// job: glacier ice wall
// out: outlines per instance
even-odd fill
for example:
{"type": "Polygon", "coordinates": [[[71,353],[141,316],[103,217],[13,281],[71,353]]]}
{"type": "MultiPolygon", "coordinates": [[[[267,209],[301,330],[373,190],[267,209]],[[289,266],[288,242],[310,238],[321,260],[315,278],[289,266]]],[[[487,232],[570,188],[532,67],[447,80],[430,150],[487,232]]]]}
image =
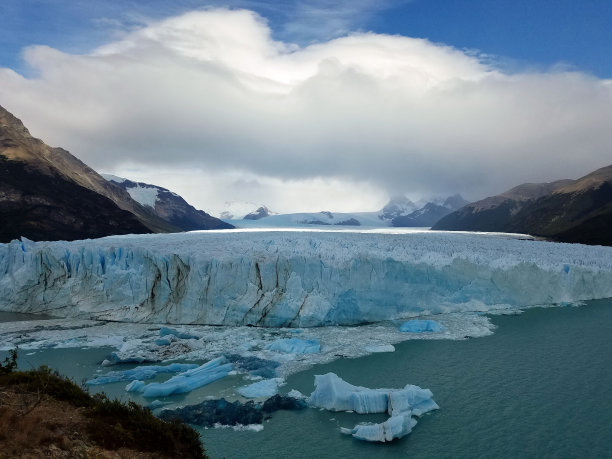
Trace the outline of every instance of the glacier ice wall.
{"type": "Polygon", "coordinates": [[[0,310],[20,312],[49,313],[57,316],[155,323],[305,327],[337,324],[346,325],[456,311],[483,311],[502,308],[513,308],[612,297],[612,248],[520,240],[482,235],[433,232],[404,234],[329,232],[195,232],[169,235],[133,235],[72,242],[46,242],[16,241],[0,245],[0,310]]]}

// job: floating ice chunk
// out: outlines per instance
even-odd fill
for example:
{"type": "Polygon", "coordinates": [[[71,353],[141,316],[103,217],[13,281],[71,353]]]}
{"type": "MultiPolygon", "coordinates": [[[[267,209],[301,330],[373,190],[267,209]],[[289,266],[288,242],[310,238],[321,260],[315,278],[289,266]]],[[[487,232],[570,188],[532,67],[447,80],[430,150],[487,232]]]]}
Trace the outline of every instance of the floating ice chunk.
{"type": "Polygon", "coordinates": [[[364,350],[369,353],[378,353],[393,352],[395,351],[395,347],[393,345],[389,344],[384,344],[382,345],[373,345],[365,346],[364,350]]]}
{"type": "Polygon", "coordinates": [[[387,411],[388,403],[388,395],[385,391],[356,386],[349,384],[333,373],[328,373],[324,375],[315,375],[315,390],[310,396],[308,401],[312,406],[323,408],[334,411],[354,411],[361,414],[368,413],[382,413],[387,411]]]}
{"type": "Polygon", "coordinates": [[[295,389],[293,389],[287,393],[287,396],[293,398],[300,400],[303,400],[307,398],[306,396],[299,391],[295,389]]]}
{"type": "Polygon", "coordinates": [[[441,332],[444,327],[437,322],[432,320],[415,319],[406,322],[401,325],[399,329],[402,332],[420,333],[425,332],[441,332]]]}
{"type": "Polygon", "coordinates": [[[203,365],[179,374],[162,383],[151,383],[145,386],[142,391],[142,395],[147,398],[168,396],[174,394],[186,393],[211,383],[219,379],[226,377],[233,368],[232,363],[225,363],[228,361],[223,357],[219,357],[203,365]]]}
{"type": "Polygon", "coordinates": [[[414,385],[407,385],[404,389],[398,390],[393,390],[389,392],[389,402],[388,411],[389,415],[394,416],[404,412],[411,411],[415,415],[419,416],[431,410],[440,408],[432,399],[433,395],[429,389],[423,389],[414,385]]]}
{"type": "Polygon", "coordinates": [[[440,408],[433,400],[431,391],[410,384],[401,389],[370,389],[349,384],[333,373],[315,376],[315,390],[307,400],[311,405],[337,411],[354,411],[358,413],[372,413],[389,412],[390,418],[381,424],[358,424],[353,429],[341,428],[342,433],[349,434],[360,440],[386,442],[403,436],[411,432],[416,423],[411,415],[419,416],[426,412],[440,408]]]}
{"type": "Polygon", "coordinates": [[[318,340],[310,339],[288,338],[279,339],[267,346],[268,350],[285,353],[305,354],[320,353],[320,344],[318,340]]]}
{"type": "Polygon", "coordinates": [[[411,416],[409,411],[407,413],[391,417],[385,422],[377,424],[358,424],[352,429],[341,428],[341,433],[349,434],[358,439],[373,442],[387,442],[397,438],[400,438],[410,433],[417,422],[411,416]]]}
{"type": "Polygon", "coordinates": [[[252,356],[243,356],[236,354],[225,354],[226,359],[235,365],[234,366],[237,370],[248,371],[251,376],[259,376],[268,379],[276,377],[276,368],[280,366],[280,363],[275,361],[260,358],[252,356]]]}
{"type": "Polygon", "coordinates": [[[128,392],[141,392],[145,385],[145,382],[140,380],[135,380],[130,383],[126,385],[125,390],[128,392]]]}
{"type": "Polygon", "coordinates": [[[111,371],[86,382],[89,385],[99,385],[123,381],[144,380],[154,378],[157,374],[170,373],[177,373],[196,368],[199,365],[193,364],[184,364],[174,363],[169,365],[158,365],[140,366],[129,370],[119,371],[111,371]]]}
{"type": "Polygon", "coordinates": [[[166,346],[171,344],[171,340],[167,338],[160,338],[155,340],[155,344],[159,346],[166,346]]]}
{"type": "Polygon", "coordinates": [[[183,339],[199,339],[200,337],[195,335],[184,332],[179,331],[168,327],[161,327],[159,335],[161,337],[172,335],[178,338],[183,339]]]}
{"type": "Polygon", "coordinates": [[[238,393],[245,397],[250,398],[268,398],[274,395],[278,392],[278,388],[284,383],[284,378],[274,378],[272,379],[267,379],[253,383],[247,386],[241,387],[237,389],[238,393]]]}

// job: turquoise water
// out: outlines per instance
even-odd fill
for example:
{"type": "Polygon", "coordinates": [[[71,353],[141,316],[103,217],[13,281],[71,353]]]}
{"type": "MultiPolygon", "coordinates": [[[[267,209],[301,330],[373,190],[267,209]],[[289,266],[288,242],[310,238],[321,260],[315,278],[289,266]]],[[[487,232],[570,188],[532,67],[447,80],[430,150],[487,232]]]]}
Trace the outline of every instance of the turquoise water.
{"type": "MultiPolygon", "coordinates": [[[[310,409],[300,412],[276,412],[261,432],[215,429],[203,430],[202,437],[210,457],[247,458],[307,458],[346,457],[359,458],[407,456],[414,458],[475,458],[560,457],[565,458],[612,457],[612,300],[590,301],[587,306],[528,310],[522,315],[492,317],[497,328],[493,336],[459,341],[411,341],[396,345],[396,352],[373,355],[357,359],[342,359],[289,377],[283,390],[297,389],[306,394],[313,390],[314,375],[334,372],[350,383],[370,387],[401,387],[408,383],[431,389],[441,409],[423,417],[409,436],[389,444],[368,444],[339,433],[339,426],[350,427],[363,421],[382,422],[384,415],[367,416],[310,409]]],[[[20,357],[20,367],[28,367],[45,363],[78,380],[92,376],[110,349],[48,349],[28,356],[24,350],[20,357]]],[[[124,383],[109,388],[111,393],[123,393],[124,383]]]]}
{"type": "Polygon", "coordinates": [[[350,427],[365,420],[379,422],[385,418],[314,410],[297,413],[277,413],[261,433],[214,429],[203,431],[204,442],[212,457],[310,457],[314,458],[337,457],[358,458],[408,456],[412,458],[468,458],[483,457],[506,458],[529,457],[612,457],[612,300],[590,302],[586,307],[574,308],[532,309],[519,316],[502,316],[492,318],[498,328],[493,336],[461,341],[411,341],[396,345],[396,352],[351,360],[344,359],[289,377],[287,386],[308,393],[312,392],[314,375],[332,371],[351,383],[368,387],[401,387],[408,383],[431,389],[441,409],[423,417],[410,435],[390,444],[373,444],[365,443],[339,433],[339,426],[350,427]]]}

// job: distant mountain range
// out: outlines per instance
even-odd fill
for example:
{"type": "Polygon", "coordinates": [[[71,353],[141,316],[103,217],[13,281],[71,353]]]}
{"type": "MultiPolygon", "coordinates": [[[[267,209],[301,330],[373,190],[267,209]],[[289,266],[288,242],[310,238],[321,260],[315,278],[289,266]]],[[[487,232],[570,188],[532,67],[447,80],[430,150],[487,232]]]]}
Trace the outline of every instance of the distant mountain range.
{"type": "Polygon", "coordinates": [[[493,231],[526,233],[562,242],[576,242],[590,244],[612,245],[612,165],[597,170],[577,180],[562,180],[550,183],[533,184],[529,183],[518,186],[499,195],[490,197],[467,205],[441,219],[433,228],[443,230],[493,231]]]}
{"type": "Polygon", "coordinates": [[[436,200],[419,205],[403,196],[393,197],[379,212],[352,212],[354,213],[324,211],[311,213],[274,214],[265,206],[260,206],[254,210],[254,204],[244,203],[226,203],[233,209],[222,212],[221,216],[234,216],[239,208],[238,218],[227,219],[238,226],[265,227],[286,227],[310,225],[317,226],[352,226],[385,227],[391,226],[400,227],[430,227],[441,218],[467,203],[459,194],[440,200],[436,200]],[[242,213],[249,209],[253,209],[246,214],[242,213]]]}
{"type": "Polygon", "coordinates": [[[214,217],[203,211],[196,209],[190,205],[179,195],[164,188],[154,185],[141,182],[136,182],[120,177],[108,174],[102,174],[103,177],[110,182],[122,188],[138,203],[154,212],[158,217],[185,231],[216,229],[229,229],[234,226],[214,217]]]}
{"type": "Polygon", "coordinates": [[[6,242],[22,236],[35,240],[45,240],[94,238],[116,234],[182,231],[181,227],[166,220],[150,208],[134,200],[124,188],[106,180],[95,171],[63,149],[50,147],[40,140],[32,137],[21,121],[0,106],[0,242],[6,242]]]}

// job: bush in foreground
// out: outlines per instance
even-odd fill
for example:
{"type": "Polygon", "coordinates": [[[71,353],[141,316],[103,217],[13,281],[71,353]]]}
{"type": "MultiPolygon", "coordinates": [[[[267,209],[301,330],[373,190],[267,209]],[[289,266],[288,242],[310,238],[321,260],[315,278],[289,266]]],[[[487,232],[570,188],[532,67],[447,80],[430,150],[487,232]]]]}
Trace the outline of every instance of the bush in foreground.
{"type": "MultiPolygon", "coordinates": [[[[0,399],[0,423],[6,424],[0,439],[0,443],[11,440],[10,436],[26,436],[20,441],[29,447],[38,446],[29,441],[23,430],[17,430],[16,423],[26,423],[28,417],[32,417],[30,424],[37,424],[50,418],[50,413],[62,417],[62,406],[69,405],[65,411],[73,410],[70,420],[76,415],[83,416],[81,438],[108,450],[117,450],[121,448],[143,452],[149,452],[158,457],[206,458],[198,433],[187,425],[179,422],[166,422],[157,418],[147,409],[133,402],[124,403],[115,399],[111,400],[104,394],[91,395],[72,381],[45,367],[28,371],[16,371],[16,351],[12,351],[11,357],[0,363],[0,395],[5,394],[0,399]],[[9,426],[14,428],[13,434],[8,432],[9,426]]],[[[52,432],[62,430],[53,425],[44,438],[38,440],[40,444],[45,445],[66,442],[64,434],[58,434],[58,438],[53,438],[52,432]]]]}

